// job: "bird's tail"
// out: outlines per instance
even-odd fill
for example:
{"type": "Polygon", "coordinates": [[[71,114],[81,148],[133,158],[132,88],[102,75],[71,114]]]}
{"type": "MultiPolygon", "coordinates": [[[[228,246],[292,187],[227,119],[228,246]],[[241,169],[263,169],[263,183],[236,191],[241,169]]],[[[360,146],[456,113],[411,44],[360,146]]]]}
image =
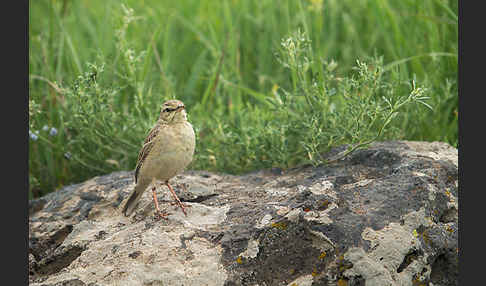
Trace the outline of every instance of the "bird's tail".
{"type": "Polygon", "coordinates": [[[143,184],[142,182],[139,182],[135,187],[129,198],[125,204],[122,211],[126,217],[131,215],[135,209],[143,193],[147,187],[147,184],[143,184]]]}

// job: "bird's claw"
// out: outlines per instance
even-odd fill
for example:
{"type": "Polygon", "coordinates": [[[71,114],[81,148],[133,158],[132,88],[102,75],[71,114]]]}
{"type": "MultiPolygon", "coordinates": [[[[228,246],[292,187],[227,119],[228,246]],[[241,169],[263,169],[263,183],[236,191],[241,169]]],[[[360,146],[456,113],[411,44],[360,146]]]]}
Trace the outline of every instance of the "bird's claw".
{"type": "Polygon", "coordinates": [[[167,216],[170,215],[169,213],[160,211],[161,210],[156,210],[155,213],[155,218],[158,222],[161,218],[162,219],[168,220],[167,216]]]}

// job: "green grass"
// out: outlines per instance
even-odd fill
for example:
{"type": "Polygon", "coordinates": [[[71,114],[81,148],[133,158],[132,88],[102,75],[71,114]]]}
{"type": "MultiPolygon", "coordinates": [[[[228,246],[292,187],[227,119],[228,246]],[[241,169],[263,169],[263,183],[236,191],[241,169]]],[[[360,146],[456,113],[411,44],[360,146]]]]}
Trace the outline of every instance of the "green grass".
{"type": "Polygon", "coordinates": [[[39,196],[62,186],[116,170],[133,170],[140,145],[158,116],[160,104],[166,99],[177,98],[184,101],[197,134],[196,159],[189,168],[238,173],[274,166],[288,167],[304,163],[322,164],[319,155],[334,146],[345,143],[364,144],[370,140],[400,139],[448,142],[454,146],[458,144],[457,111],[458,102],[457,85],[458,12],[457,1],[429,0],[367,0],[290,1],[246,0],[219,1],[207,0],[166,1],[157,0],[105,1],[85,0],[81,1],[29,1],[29,54],[30,130],[36,134],[29,144],[30,197],[39,196]],[[300,30],[307,37],[303,43],[310,43],[297,56],[297,62],[308,66],[291,66],[292,52],[280,44],[300,30]],[[415,92],[417,96],[396,110],[392,108],[415,92]],[[431,97],[425,101],[433,109],[410,103],[424,101],[426,96],[431,97]]]}

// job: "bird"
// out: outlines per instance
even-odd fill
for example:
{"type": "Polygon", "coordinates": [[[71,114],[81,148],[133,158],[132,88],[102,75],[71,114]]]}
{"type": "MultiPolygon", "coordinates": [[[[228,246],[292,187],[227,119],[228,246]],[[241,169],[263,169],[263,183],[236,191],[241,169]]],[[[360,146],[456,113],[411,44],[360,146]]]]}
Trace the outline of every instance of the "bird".
{"type": "Polygon", "coordinates": [[[168,188],[177,205],[181,208],[183,213],[187,216],[184,206],[169,183],[169,180],[184,170],[192,161],[195,149],[195,135],[193,127],[188,121],[184,103],[179,100],[172,99],[164,102],[161,107],[159,118],[155,125],[150,131],[145,139],[142,147],[139,152],[134,175],[135,179],[135,186],[130,196],[126,202],[122,210],[123,214],[128,217],[133,213],[142,195],[149,185],[152,185],[152,195],[157,215],[164,218],[169,214],[160,212],[156,195],[156,181],[162,181],[168,188]]]}

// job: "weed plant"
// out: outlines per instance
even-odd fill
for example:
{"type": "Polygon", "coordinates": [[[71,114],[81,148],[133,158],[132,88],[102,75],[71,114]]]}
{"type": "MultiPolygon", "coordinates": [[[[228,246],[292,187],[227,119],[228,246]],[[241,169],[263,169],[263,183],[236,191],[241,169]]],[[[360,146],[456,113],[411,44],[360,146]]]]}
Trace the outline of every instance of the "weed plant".
{"type": "Polygon", "coordinates": [[[30,1],[29,48],[29,135],[29,198],[36,197],[68,184],[117,170],[132,170],[144,138],[157,119],[162,101],[177,97],[185,102],[197,137],[196,157],[189,168],[232,173],[241,173],[268,167],[286,168],[306,163],[318,165],[326,162],[321,155],[336,145],[349,144],[343,156],[376,140],[397,139],[446,141],[457,147],[457,4],[453,1],[356,1],[352,0],[330,1],[210,1],[118,1],[30,1]]]}

